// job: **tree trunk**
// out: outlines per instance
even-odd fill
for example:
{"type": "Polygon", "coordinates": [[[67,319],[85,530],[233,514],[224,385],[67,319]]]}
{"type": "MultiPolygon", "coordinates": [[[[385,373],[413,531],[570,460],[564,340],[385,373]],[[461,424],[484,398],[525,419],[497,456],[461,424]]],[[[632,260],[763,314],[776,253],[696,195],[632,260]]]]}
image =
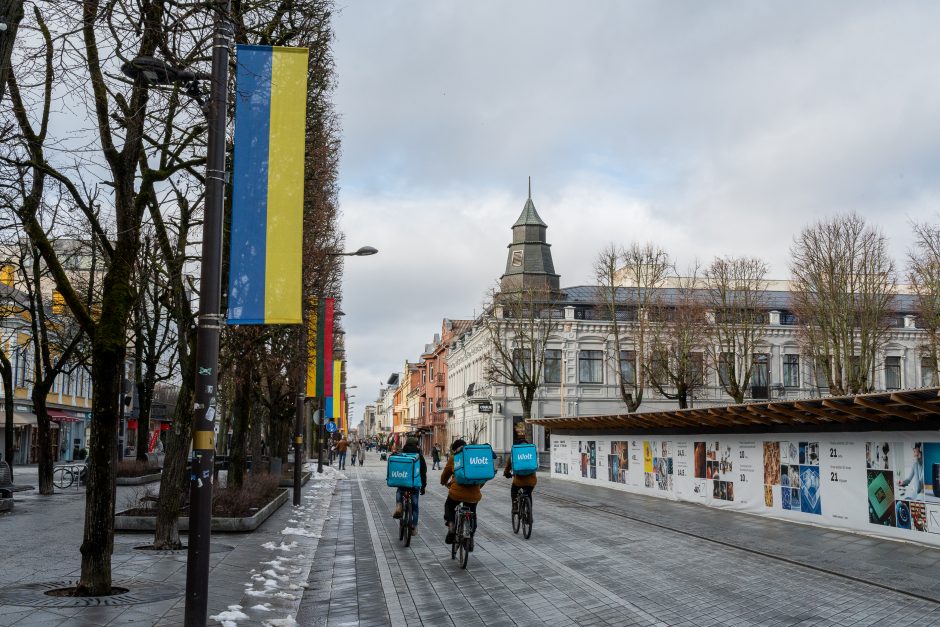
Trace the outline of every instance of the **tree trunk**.
{"type": "Polygon", "coordinates": [[[254,405],[250,415],[251,433],[251,452],[252,460],[251,475],[257,475],[263,473],[262,452],[262,441],[264,437],[263,428],[263,414],[259,407],[254,405]]]}
{"type": "Polygon", "coordinates": [[[13,470],[14,428],[13,420],[14,408],[14,393],[12,371],[12,366],[7,356],[4,351],[0,351],[0,376],[2,376],[2,380],[4,395],[4,416],[5,442],[4,459],[10,467],[11,475],[11,481],[13,470]]]}
{"type": "Polygon", "coordinates": [[[92,377],[94,394],[90,437],[88,446],[90,459],[87,478],[84,532],[81,548],[81,576],[78,588],[80,594],[94,596],[111,594],[111,557],[113,546],[115,466],[117,439],[117,421],[125,352],[123,325],[112,320],[118,329],[104,338],[105,331],[101,330],[93,349],[92,377]]]}
{"type": "Polygon", "coordinates": [[[158,549],[177,549],[182,547],[179,537],[177,521],[180,511],[184,493],[188,486],[185,470],[192,437],[192,410],[194,395],[195,374],[190,372],[191,368],[185,368],[171,428],[169,434],[161,479],[154,542],[154,547],[158,549]]]}
{"type": "Polygon", "coordinates": [[[250,421],[251,399],[250,387],[241,375],[247,368],[247,364],[244,362],[236,366],[237,374],[235,396],[232,409],[233,413],[233,432],[231,458],[228,475],[228,486],[238,488],[243,484],[246,461],[246,442],[250,421]]]}
{"type": "Polygon", "coordinates": [[[39,491],[40,495],[54,495],[54,488],[52,479],[53,471],[53,463],[51,451],[51,422],[47,413],[46,400],[50,385],[35,385],[32,392],[33,409],[37,417],[38,433],[38,443],[39,449],[38,458],[39,491]]]}
{"type": "Polygon", "coordinates": [[[679,409],[688,409],[688,389],[683,386],[677,386],[677,397],[679,409]]]}
{"type": "Polygon", "coordinates": [[[150,418],[152,410],[154,382],[146,375],[142,384],[138,386],[138,421],[136,453],[136,460],[146,462],[148,459],[148,455],[150,432],[150,418]]]}

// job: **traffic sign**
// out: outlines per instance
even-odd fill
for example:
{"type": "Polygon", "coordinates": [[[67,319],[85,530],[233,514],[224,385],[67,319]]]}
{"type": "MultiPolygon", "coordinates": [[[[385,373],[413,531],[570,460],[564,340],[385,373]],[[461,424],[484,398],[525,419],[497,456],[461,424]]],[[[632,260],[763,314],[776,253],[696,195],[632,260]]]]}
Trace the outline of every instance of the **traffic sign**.
{"type": "Polygon", "coordinates": [[[326,423],[326,427],[325,427],[327,432],[332,433],[336,432],[338,429],[338,427],[335,421],[331,419],[331,420],[326,423]]]}

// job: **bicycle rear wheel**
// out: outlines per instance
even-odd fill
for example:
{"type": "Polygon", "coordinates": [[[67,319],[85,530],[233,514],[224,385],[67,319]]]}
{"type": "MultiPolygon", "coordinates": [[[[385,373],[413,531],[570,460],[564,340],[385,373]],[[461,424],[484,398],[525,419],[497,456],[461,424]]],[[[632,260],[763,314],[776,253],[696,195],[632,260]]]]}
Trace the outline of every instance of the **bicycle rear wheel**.
{"type": "Polygon", "coordinates": [[[53,474],[53,482],[55,486],[61,489],[65,489],[71,486],[74,481],[74,475],[69,467],[59,467],[54,469],[53,474]]]}
{"type": "Polygon", "coordinates": [[[409,548],[412,536],[411,526],[413,518],[411,496],[407,494],[408,501],[405,505],[402,516],[401,523],[403,526],[404,542],[405,546],[409,548]]]}
{"type": "Polygon", "coordinates": [[[531,535],[533,518],[532,517],[532,505],[530,496],[525,496],[520,504],[519,518],[520,518],[524,538],[529,539],[531,535]]]}
{"type": "Polygon", "coordinates": [[[466,569],[469,556],[469,545],[470,539],[467,537],[461,537],[459,540],[460,544],[459,549],[459,554],[458,559],[461,569],[466,569]]]}
{"type": "Polygon", "coordinates": [[[517,497],[513,502],[515,509],[511,516],[512,520],[512,526],[514,533],[518,533],[520,528],[521,518],[521,507],[519,503],[519,499],[517,497]]]}

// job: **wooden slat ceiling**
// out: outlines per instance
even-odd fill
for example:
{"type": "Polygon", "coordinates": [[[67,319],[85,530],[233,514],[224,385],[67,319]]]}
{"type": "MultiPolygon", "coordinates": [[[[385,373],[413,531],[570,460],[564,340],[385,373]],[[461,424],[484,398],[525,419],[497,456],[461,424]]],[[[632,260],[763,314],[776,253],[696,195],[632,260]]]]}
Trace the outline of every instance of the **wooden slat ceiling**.
{"type": "Polygon", "coordinates": [[[556,429],[593,429],[606,428],[629,429],[722,429],[789,426],[800,425],[811,426],[840,424],[867,425],[877,427],[878,423],[903,421],[929,428],[937,428],[940,424],[940,387],[895,392],[786,401],[759,402],[713,407],[599,416],[559,417],[532,419],[528,422],[556,429]]]}

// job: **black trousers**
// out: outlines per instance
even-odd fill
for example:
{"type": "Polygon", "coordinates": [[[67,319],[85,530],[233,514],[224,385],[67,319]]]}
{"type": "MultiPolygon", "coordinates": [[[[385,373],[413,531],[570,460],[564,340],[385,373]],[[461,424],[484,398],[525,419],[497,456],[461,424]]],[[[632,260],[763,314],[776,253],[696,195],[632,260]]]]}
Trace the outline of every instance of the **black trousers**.
{"type": "MultiPolygon", "coordinates": [[[[462,501],[454,500],[449,497],[445,500],[444,509],[444,518],[447,523],[453,523],[455,518],[455,511],[458,505],[462,501]]],[[[477,503],[473,503],[465,502],[465,504],[475,515],[477,503]]]]}
{"type": "Polygon", "coordinates": [[[510,490],[511,496],[511,500],[514,501],[519,491],[522,490],[523,492],[531,497],[534,487],[535,486],[518,486],[512,485],[510,490]]]}

